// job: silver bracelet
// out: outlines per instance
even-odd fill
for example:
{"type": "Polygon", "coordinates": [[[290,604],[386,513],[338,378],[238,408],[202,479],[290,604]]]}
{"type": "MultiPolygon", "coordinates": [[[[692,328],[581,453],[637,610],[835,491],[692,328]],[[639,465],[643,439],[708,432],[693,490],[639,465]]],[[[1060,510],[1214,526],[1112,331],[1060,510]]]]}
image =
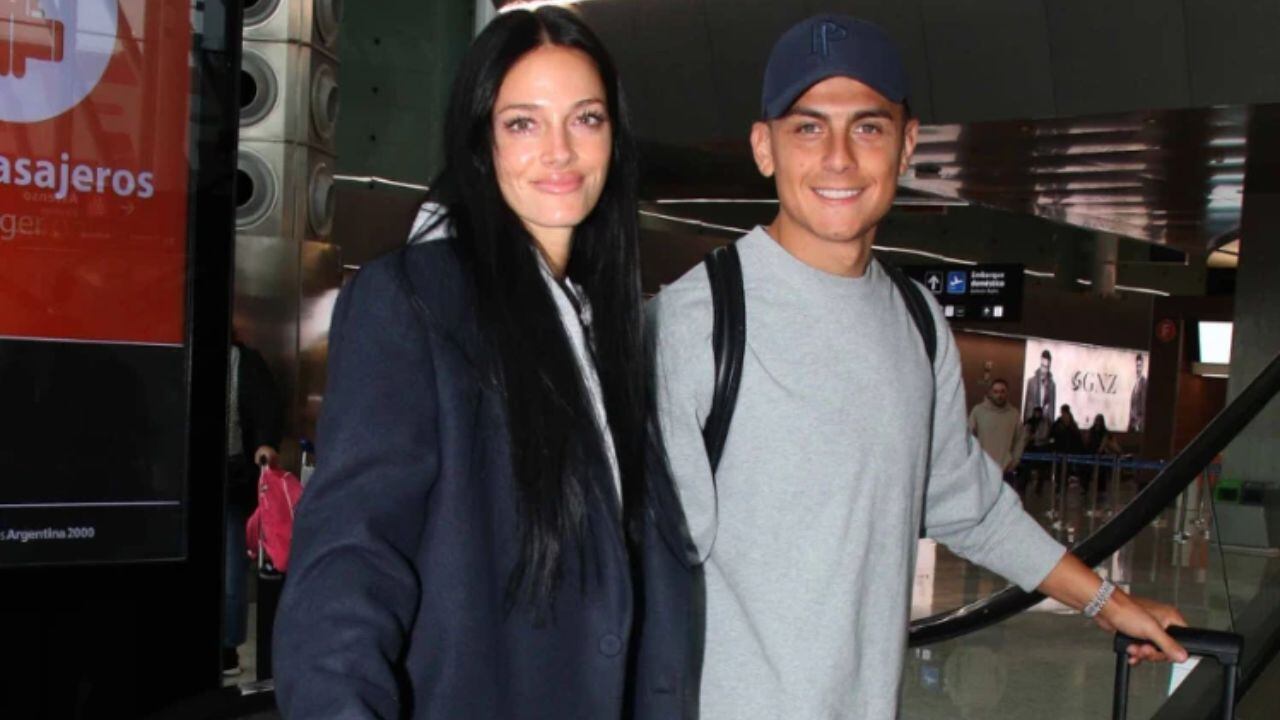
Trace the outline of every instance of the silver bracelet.
{"type": "Polygon", "coordinates": [[[1084,616],[1088,618],[1093,618],[1100,613],[1116,589],[1116,586],[1109,581],[1104,579],[1090,602],[1084,607],[1083,612],[1084,616]]]}

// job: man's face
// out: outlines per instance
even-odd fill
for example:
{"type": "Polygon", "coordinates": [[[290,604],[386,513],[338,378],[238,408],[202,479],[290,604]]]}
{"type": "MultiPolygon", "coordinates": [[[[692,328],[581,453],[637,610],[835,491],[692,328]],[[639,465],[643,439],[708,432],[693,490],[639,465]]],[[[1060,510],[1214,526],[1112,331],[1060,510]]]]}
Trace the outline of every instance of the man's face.
{"type": "Polygon", "coordinates": [[[1042,357],[1040,363],[1040,372],[1045,374],[1049,373],[1050,369],[1051,363],[1050,359],[1042,357]]]}
{"type": "Polygon", "coordinates": [[[1142,377],[1144,369],[1144,363],[1143,358],[1139,356],[1136,359],[1135,365],[1136,369],[1136,373],[1138,377],[1142,377]]]}
{"type": "Polygon", "coordinates": [[[898,176],[906,170],[917,139],[918,121],[905,119],[905,110],[866,85],[846,77],[832,77],[814,85],[796,100],[788,114],[776,120],[754,124],[751,135],[754,157],[761,174],[774,177],[780,205],[779,226],[793,241],[846,243],[860,240],[869,245],[874,239],[874,229],[890,209],[896,190],[898,176]]]}
{"type": "Polygon", "coordinates": [[[988,397],[992,403],[998,407],[1004,407],[1007,402],[1007,397],[1008,387],[1003,383],[996,382],[989,388],[988,397]]]}

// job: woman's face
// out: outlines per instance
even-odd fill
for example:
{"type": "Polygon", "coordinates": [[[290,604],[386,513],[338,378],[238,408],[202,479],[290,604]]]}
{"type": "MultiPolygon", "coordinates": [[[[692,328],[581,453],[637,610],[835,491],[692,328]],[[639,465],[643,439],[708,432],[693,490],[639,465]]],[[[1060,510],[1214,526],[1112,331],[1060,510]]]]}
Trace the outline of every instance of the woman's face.
{"type": "Polygon", "coordinates": [[[612,146],[612,132],[603,83],[592,59],[580,50],[545,44],[521,57],[509,70],[500,87],[493,113],[493,156],[498,184],[504,199],[540,244],[568,241],[573,229],[591,212],[599,198],[607,176],[612,146]]]}

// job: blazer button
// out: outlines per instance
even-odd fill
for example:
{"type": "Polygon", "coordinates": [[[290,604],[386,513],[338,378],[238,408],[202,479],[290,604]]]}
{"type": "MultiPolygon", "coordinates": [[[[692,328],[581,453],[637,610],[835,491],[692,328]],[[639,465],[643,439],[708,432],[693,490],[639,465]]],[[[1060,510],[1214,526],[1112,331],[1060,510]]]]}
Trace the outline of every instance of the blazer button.
{"type": "Polygon", "coordinates": [[[622,641],[615,635],[611,634],[607,634],[600,639],[598,648],[601,654],[607,657],[615,657],[622,651],[622,641]]]}

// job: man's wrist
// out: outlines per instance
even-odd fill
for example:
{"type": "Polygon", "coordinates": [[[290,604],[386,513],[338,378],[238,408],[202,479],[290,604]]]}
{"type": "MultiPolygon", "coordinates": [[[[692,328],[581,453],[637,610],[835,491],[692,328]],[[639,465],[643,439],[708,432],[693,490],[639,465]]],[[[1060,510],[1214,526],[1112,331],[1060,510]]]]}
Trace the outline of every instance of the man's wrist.
{"type": "Polygon", "coordinates": [[[1115,585],[1108,580],[1104,579],[1099,586],[1090,600],[1085,606],[1082,611],[1085,616],[1091,619],[1097,616],[1109,602],[1116,589],[1115,585]]]}

